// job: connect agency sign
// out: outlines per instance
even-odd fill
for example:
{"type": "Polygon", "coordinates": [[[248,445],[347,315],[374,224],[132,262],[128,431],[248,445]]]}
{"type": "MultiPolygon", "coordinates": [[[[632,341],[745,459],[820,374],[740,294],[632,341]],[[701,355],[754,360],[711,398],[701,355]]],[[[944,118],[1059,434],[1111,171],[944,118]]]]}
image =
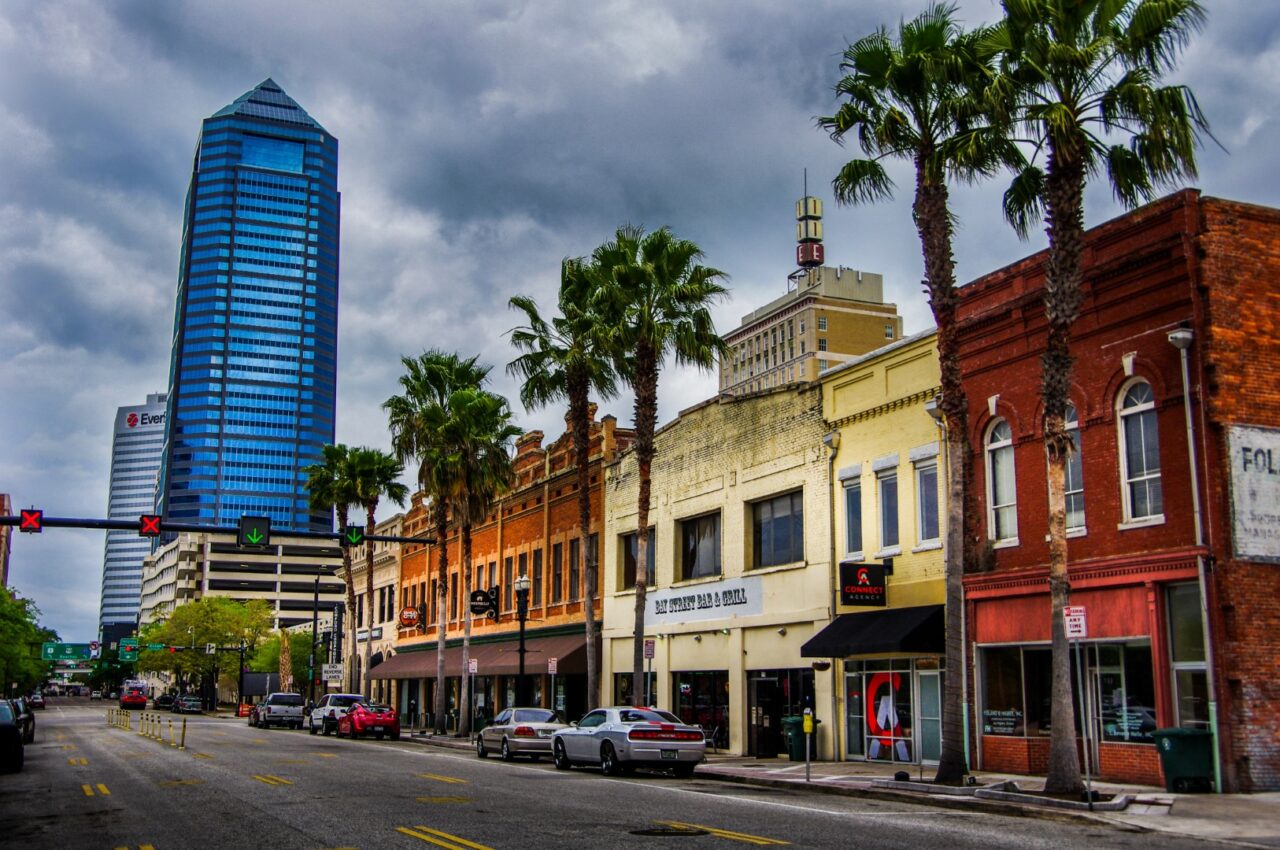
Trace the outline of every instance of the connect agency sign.
{"type": "Polygon", "coordinates": [[[1234,426],[1228,431],[1228,453],[1231,484],[1232,531],[1234,556],[1239,559],[1280,563],[1280,429],[1234,426]]]}
{"type": "Polygon", "coordinates": [[[665,624],[722,619],[763,613],[763,580],[759,575],[700,584],[692,587],[649,592],[646,596],[645,622],[651,624],[665,624]]]}
{"type": "Polygon", "coordinates": [[[883,564],[872,563],[842,562],[839,566],[840,590],[841,605],[870,607],[884,607],[887,603],[885,568],[883,564]]]}

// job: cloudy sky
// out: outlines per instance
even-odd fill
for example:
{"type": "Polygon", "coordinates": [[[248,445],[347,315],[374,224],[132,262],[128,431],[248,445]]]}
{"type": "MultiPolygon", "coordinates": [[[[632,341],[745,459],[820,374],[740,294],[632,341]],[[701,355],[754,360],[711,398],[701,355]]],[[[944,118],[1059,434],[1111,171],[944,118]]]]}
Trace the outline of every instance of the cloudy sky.
{"type": "MultiPolygon", "coordinates": [[[[921,10],[925,0],[781,3],[762,0],[540,2],[120,2],[6,1],[0,8],[0,490],[53,516],[105,516],[114,409],[165,389],[184,198],[200,121],[270,76],[340,140],[339,184],[343,195],[338,440],[388,448],[381,402],[396,391],[400,357],[432,346],[478,354],[494,369],[494,386],[514,399],[516,390],[502,370],[512,355],[505,333],[516,323],[505,302],[517,292],[551,303],[561,257],[587,254],[622,223],[670,227],[704,247],[708,263],[730,274],[731,297],[715,310],[720,329],[732,329],[744,313],[784,292],[794,255],[793,209],[807,167],[811,191],[827,200],[827,262],[881,273],[912,334],[932,324],[918,286],[922,268],[906,195],[875,208],[836,209],[828,183],[847,155],[813,125],[836,107],[831,92],[845,43],[921,10]]],[[[1209,26],[1188,50],[1180,74],[1195,90],[1224,147],[1204,150],[1199,185],[1207,193],[1270,205],[1280,204],[1276,82],[1280,81],[1280,18],[1270,1],[1212,0],[1209,26]]],[[[55,529],[38,536],[16,535],[10,578],[66,640],[88,640],[96,633],[103,533],[55,529]]],[[[958,276],[966,281],[1043,246],[1043,236],[1020,243],[999,218],[1000,181],[956,192],[958,276]]],[[[712,376],[668,371],[660,384],[662,419],[716,391],[712,376]]],[[[523,411],[515,401],[521,425],[559,435],[561,411],[523,411]]],[[[1097,224],[1119,212],[1105,188],[1087,194],[1087,221],[1097,224]]],[[[996,19],[996,0],[963,0],[961,16],[970,25],[996,19]]],[[[629,397],[602,406],[630,422],[629,397]]]]}

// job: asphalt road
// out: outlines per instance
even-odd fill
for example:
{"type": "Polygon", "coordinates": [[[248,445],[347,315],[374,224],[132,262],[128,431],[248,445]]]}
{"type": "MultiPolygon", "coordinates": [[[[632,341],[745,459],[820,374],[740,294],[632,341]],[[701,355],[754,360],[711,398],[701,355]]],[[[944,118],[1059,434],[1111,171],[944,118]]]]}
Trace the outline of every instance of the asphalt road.
{"type": "Polygon", "coordinates": [[[93,848],[265,848],[293,850],[445,847],[454,850],[514,848],[681,848],[725,850],[746,846],[833,848],[924,847],[968,848],[1157,847],[1166,850],[1194,846],[1190,841],[1054,822],[736,785],[696,778],[684,781],[658,774],[612,779],[588,768],[559,773],[548,764],[510,763],[408,743],[339,740],[298,731],[251,729],[241,720],[189,716],[185,751],[106,724],[107,704],[63,699],[38,714],[36,743],[28,746],[26,768],[18,775],[0,775],[0,846],[78,850],[93,848]]]}

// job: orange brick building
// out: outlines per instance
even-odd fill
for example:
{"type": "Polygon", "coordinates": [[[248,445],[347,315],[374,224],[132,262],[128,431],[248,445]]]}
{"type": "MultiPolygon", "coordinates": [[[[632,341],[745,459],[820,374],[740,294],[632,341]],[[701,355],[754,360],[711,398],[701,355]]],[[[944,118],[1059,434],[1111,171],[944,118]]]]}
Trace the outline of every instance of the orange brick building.
{"type": "MultiPolygon", "coordinates": [[[[514,703],[519,662],[514,580],[523,574],[532,580],[525,637],[527,692],[533,704],[559,708],[571,719],[586,711],[585,603],[576,471],[573,463],[571,434],[567,432],[544,448],[542,431],[530,431],[517,440],[514,488],[494,504],[489,515],[472,530],[472,589],[499,588],[499,616],[495,623],[482,615],[472,617],[471,657],[478,667],[473,678],[462,670],[462,637],[465,617],[471,617],[460,567],[460,543],[456,527],[448,538],[448,591],[446,597],[446,698],[449,728],[456,728],[463,686],[473,687],[476,714],[488,717],[514,703]],[[548,670],[551,658],[557,666],[554,695],[548,670]]],[[[436,545],[404,545],[400,581],[400,608],[419,608],[426,615],[418,626],[400,628],[395,654],[372,672],[374,679],[394,680],[398,710],[408,714],[415,707],[420,716],[434,705],[438,610],[439,556],[436,545]]],[[[602,553],[603,465],[633,443],[634,431],[618,428],[612,415],[596,421],[593,403],[589,467],[591,506],[589,531],[599,564],[602,553]]],[[[405,536],[434,535],[428,500],[416,493],[403,523],[405,536]]],[[[598,584],[594,605],[598,619],[601,609],[598,584]]]]}

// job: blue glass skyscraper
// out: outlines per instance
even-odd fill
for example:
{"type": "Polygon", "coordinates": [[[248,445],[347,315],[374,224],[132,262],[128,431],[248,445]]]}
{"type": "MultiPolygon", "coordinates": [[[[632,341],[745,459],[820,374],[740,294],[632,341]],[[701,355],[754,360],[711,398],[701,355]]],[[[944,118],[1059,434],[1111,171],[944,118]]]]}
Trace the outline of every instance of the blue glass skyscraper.
{"type": "Polygon", "coordinates": [[[277,529],[330,531],[331,512],[311,512],[303,468],[320,460],[322,446],[334,440],[339,259],[340,195],[337,188],[338,141],[269,78],[203,122],[186,200],[170,370],[164,458],[157,490],[157,510],[173,522],[234,525],[242,513],[269,515],[277,529]]]}

